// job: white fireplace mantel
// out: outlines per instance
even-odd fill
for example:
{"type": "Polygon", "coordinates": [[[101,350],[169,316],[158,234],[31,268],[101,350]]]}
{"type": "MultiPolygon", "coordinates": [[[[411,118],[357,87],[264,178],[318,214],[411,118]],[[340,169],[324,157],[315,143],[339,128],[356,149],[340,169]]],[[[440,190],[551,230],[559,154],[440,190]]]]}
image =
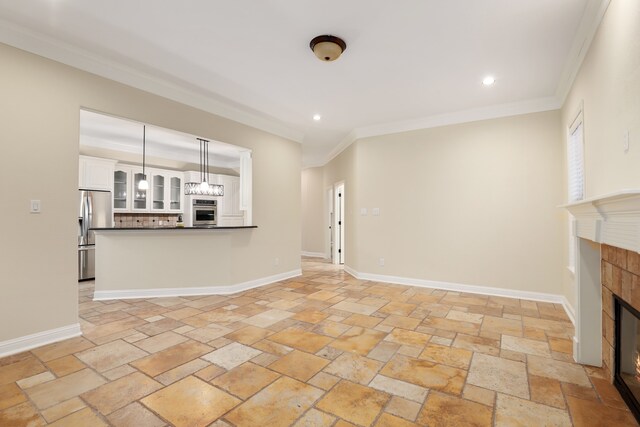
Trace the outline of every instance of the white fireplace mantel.
{"type": "Polygon", "coordinates": [[[600,267],[601,263],[600,246],[592,243],[605,244],[640,253],[640,190],[624,190],[617,192],[583,200],[562,206],[574,216],[572,234],[580,238],[575,241],[576,254],[575,265],[576,297],[575,316],[574,359],[579,363],[602,367],[602,287],[600,267]]]}
{"type": "Polygon", "coordinates": [[[640,253],[640,190],[624,190],[618,192],[591,198],[561,206],[568,210],[575,217],[574,226],[574,234],[579,237],[599,243],[634,251],[640,253]]]}

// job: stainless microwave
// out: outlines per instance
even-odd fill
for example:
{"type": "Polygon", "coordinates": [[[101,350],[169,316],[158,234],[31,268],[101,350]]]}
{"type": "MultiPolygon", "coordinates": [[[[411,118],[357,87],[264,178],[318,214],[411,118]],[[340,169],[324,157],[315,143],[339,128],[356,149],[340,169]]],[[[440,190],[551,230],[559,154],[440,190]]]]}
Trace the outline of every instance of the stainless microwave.
{"type": "Polygon", "coordinates": [[[194,199],[192,203],[192,210],[193,226],[212,226],[217,224],[217,201],[208,199],[194,199]]]}

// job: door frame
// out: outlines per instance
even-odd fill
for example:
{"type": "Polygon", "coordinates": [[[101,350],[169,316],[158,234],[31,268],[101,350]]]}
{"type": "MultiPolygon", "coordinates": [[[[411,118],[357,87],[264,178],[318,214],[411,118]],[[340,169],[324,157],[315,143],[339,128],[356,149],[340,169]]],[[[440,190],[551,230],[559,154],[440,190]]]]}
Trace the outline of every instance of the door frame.
{"type": "Polygon", "coordinates": [[[344,264],[345,254],[345,235],[344,231],[345,225],[345,185],[344,181],[340,181],[334,184],[333,189],[334,211],[332,228],[333,240],[333,247],[332,262],[337,265],[344,264]]]}

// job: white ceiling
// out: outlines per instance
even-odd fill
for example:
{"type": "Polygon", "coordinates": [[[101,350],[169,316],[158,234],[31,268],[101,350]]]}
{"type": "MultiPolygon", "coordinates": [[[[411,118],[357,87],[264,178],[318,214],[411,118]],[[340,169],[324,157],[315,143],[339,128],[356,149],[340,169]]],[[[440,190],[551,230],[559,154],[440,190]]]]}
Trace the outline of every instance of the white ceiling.
{"type": "Polygon", "coordinates": [[[304,0],[173,1],[169,0],[0,0],[0,41],[188,103],[302,142],[304,164],[321,164],[352,138],[384,133],[436,123],[555,108],[559,107],[590,32],[597,26],[594,16],[605,0],[326,0],[322,2],[304,0]],[[320,33],[340,36],[347,42],[347,49],[339,60],[323,64],[309,50],[309,41],[320,33]],[[497,79],[494,87],[484,87],[480,81],[489,73],[497,79]],[[322,121],[313,122],[312,115],[322,114],[322,121]]]}
{"type": "MultiPolygon", "coordinates": [[[[143,128],[142,123],[85,110],[80,110],[80,146],[99,148],[122,153],[139,154],[142,162],[143,128]]],[[[166,159],[188,163],[201,164],[200,153],[200,146],[197,136],[146,124],[145,133],[146,156],[154,158],[166,159]]],[[[204,138],[209,141],[209,164],[214,167],[229,168],[239,168],[241,151],[247,151],[240,147],[204,138]]]]}

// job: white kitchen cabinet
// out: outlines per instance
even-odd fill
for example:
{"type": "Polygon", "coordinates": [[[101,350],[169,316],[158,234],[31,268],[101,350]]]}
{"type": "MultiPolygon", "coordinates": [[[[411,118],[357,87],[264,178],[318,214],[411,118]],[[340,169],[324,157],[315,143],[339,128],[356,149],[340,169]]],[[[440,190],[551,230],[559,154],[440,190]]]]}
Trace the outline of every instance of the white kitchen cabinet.
{"type": "Polygon", "coordinates": [[[159,169],[149,169],[151,196],[151,211],[161,213],[183,213],[184,188],[184,175],[182,172],[159,169]]]}
{"type": "Polygon", "coordinates": [[[133,212],[143,213],[147,212],[160,213],[183,213],[184,205],[184,177],[182,172],[162,169],[149,168],[145,170],[149,186],[149,190],[140,190],[138,186],[143,177],[142,167],[118,163],[113,173],[114,188],[113,193],[113,200],[114,212],[124,213],[133,212]]]}
{"type": "Polygon", "coordinates": [[[148,176],[150,180],[151,198],[151,203],[150,207],[152,212],[164,212],[167,208],[166,197],[167,191],[166,178],[163,171],[154,169],[149,171],[148,176]]]}
{"type": "Polygon", "coordinates": [[[114,185],[114,172],[116,161],[112,160],[85,156],[79,156],[79,188],[83,189],[96,190],[113,191],[114,185]]]}
{"type": "Polygon", "coordinates": [[[240,211],[240,181],[238,176],[219,175],[221,183],[224,187],[224,195],[221,202],[221,207],[219,207],[219,216],[242,216],[242,211],[240,211]]]}
{"type": "Polygon", "coordinates": [[[139,184],[145,177],[149,181],[151,180],[151,176],[150,172],[147,168],[144,175],[141,167],[132,167],[132,203],[131,210],[134,212],[149,212],[150,208],[148,200],[150,199],[149,194],[151,187],[151,183],[149,183],[149,190],[143,190],[139,189],[139,184]]]}
{"type": "Polygon", "coordinates": [[[131,208],[131,189],[132,185],[131,182],[132,172],[131,167],[118,164],[115,168],[113,175],[114,184],[113,195],[113,208],[114,212],[128,212],[131,208]]]}
{"type": "Polygon", "coordinates": [[[222,175],[218,175],[219,181],[224,187],[224,195],[219,202],[218,207],[218,226],[240,226],[244,225],[244,212],[240,208],[240,178],[236,176],[222,175]]]}
{"type": "Polygon", "coordinates": [[[184,198],[184,174],[180,172],[171,172],[166,175],[168,179],[168,205],[167,207],[169,212],[183,212],[184,198]]]}

